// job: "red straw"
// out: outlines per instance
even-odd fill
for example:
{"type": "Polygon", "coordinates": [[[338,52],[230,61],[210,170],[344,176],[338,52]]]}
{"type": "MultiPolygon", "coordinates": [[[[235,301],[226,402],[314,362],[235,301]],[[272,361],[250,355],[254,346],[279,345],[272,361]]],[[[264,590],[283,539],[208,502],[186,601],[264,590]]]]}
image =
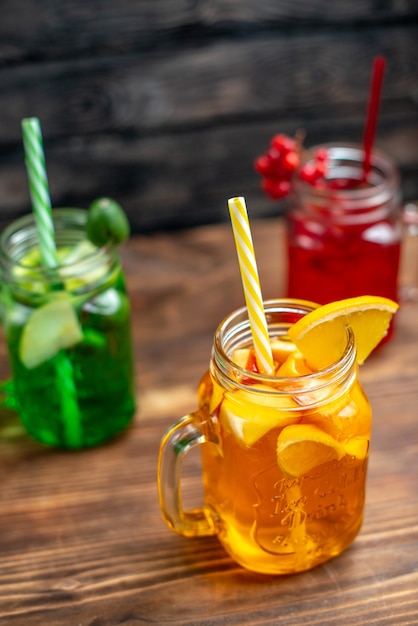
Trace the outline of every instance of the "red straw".
{"type": "Polygon", "coordinates": [[[375,135],[380,101],[381,90],[386,62],[384,57],[379,56],[374,59],[373,64],[372,74],[369,97],[367,116],[363,139],[364,153],[364,158],[363,167],[365,178],[370,170],[371,158],[375,135]]]}

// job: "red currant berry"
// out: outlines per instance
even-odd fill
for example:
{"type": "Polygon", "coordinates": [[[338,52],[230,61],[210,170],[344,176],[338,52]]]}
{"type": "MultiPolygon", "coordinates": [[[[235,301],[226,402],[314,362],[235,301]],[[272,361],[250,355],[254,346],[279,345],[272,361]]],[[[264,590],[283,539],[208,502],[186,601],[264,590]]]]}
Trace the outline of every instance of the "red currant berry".
{"type": "Polygon", "coordinates": [[[290,179],[293,173],[299,166],[300,161],[299,154],[299,148],[300,142],[284,134],[276,134],[271,140],[269,149],[261,156],[256,159],[254,163],[255,171],[259,173],[264,179],[262,182],[262,188],[266,194],[273,199],[278,199],[284,197],[290,193],[291,187],[290,179]]]}
{"type": "Polygon", "coordinates": [[[272,138],[271,142],[271,146],[283,154],[287,154],[287,153],[295,150],[295,141],[290,137],[284,134],[277,134],[272,138]]]}
{"type": "Polygon", "coordinates": [[[280,180],[276,180],[271,178],[265,178],[262,183],[262,188],[265,193],[272,199],[277,199],[285,197],[289,193],[290,189],[290,185],[289,181],[280,180]]]}
{"type": "Polygon", "coordinates": [[[268,176],[273,176],[271,177],[279,178],[283,176],[282,158],[279,152],[275,148],[271,148],[267,151],[266,156],[269,160],[270,166],[268,176]]]}
{"type": "Polygon", "coordinates": [[[315,160],[318,162],[326,163],[328,160],[328,153],[326,149],[327,148],[318,148],[315,153],[315,160]]]}
{"type": "Polygon", "coordinates": [[[296,170],[299,165],[299,155],[295,152],[292,151],[287,153],[287,154],[283,156],[282,163],[283,169],[290,173],[291,173],[296,170]]]}
{"type": "Polygon", "coordinates": [[[268,156],[266,155],[261,155],[256,159],[254,163],[254,167],[256,172],[263,176],[269,175],[271,172],[271,162],[268,156]]]}
{"type": "Polygon", "coordinates": [[[317,179],[317,174],[316,167],[313,163],[309,162],[305,164],[304,164],[302,168],[300,169],[299,174],[300,178],[304,181],[310,184],[314,185],[317,179]]]}
{"type": "Polygon", "coordinates": [[[327,165],[325,162],[321,161],[318,161],[315,166],[317,179],[322,178],[325,176],[327,169],[327,165]]]}
{"type": "Polygon", "coordinates": [[[266,153],[266,155],[269,159],[271,163],[275,165],[279,165],[281,162],[282,158],[281,154],[277,149],[272,147],[266,153]]]}
{"type": "Polygon", "coordinates": [[[282,180],[277,183],[277,192],[280,193],[280,197],[284,197],[288,195],[290,193],[291,189],[291,184],[289,180],[282,180]]]}

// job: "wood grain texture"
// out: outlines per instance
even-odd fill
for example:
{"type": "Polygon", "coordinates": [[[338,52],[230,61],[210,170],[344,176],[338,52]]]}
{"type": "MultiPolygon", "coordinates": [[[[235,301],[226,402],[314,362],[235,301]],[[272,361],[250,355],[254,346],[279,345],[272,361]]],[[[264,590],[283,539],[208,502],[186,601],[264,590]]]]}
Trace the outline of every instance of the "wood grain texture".
{"type": "Polygon", "coordinates": [[[110,0],[98,0],[90,7],[79,0],[68,0],[64,3],[52,3],[47,0],[16,0],[2,7],[0,58],[4,63],[27,58],[39,58],[51,56],[69,57],[86,51],[144,49],[158,46],[163,47],[178,39],[185,44],[199,36],[217,36],[224,34],[239,36],[243,33],[256,33],[262,30],[305,27],[317,30],[322,27],[345,28],[360,25],[368,26],[401,24],[417,17],[417,10],[415,0],[393,0],[389,2],[374,2],[359,0],[330,3],[326,0],[268,1],[255,3],[251,0],[216,0],[191,2],[187,0],[177,0],[175,6],[168,0],[153,0],[152,4],[144,0],[125,0],[115,3],[110,0]]]}
{"type": "MultiPolygon", "coordinates": [[[[214,328],[225,314],[244,303],[230,225],[217,225],[165,234],[134,237],[121,250],[133,307],[133,329],[140,408],[132,427],[125,434],[108,444],[85,452],[67,453],[48,449],[28,439],[12,414],[2,414],[0,433],[0,463],[3,475],[0,496],[0,626],[148,626],[238,626],[367,625],[412,626],[418,623],[418,463],[416,409],[418,397],[417,322],[418,303],[410,302],[401,305],[394,339],[362,365],[361,376],[375,412],[364,527],[351,547],[343,555],[305,574],[288,577],[261,576],[247,572],[233,563],[215,538],[190,540],[178,537],[165,526],[160,515],[156,483],[156,467],[159,442],[168,425],[195,407],[196,385],[208,362],[214,328]]],[[[251,224],[265,298],[283,295],[283,224],[277,220],[256,220],[251,224]]],[[[196,503],[200,497],[199,458],[191,457],[185,465],[183,478],[188,501],[196,503]]],[[[414,247],[404,258],[403,282],[418,277],[411,269],[414,247]]],[[[1,374],[8,373],[4,350],[0,354],[1,374]]]]}
{"type": "Polygon", "coordinates": [[[409,200],[418,198],[418,15],[414,0],[385,2],[342,1],[262,2],[215,0],[208,2],[176,1],[176,10],[168,0],[84,3],[78,0],[62,3],[28,0],[16,0],[5,5],[0,22],[0,224],[28,210],[29,200],[20,131],[20,118],[35,115],[42,121],[52,199],[55,206],[73,205],[86,207],[99,195],[113,196],[125,206],[134,233],[146,233],[225,220],[224,197],[238,193],[252,199],[259,218],[284,212],[284,204],[269,202],[260,191],[259,180],[253,170],[253,159],[267,148],[270,137],[277,132],[294,133],[302,127],[307,133],[306,145],[329,141],[361,141],[372,57],[384,53],[387,65],[376,145],[388,152],[400,166],[404,196],[409,200]]]}

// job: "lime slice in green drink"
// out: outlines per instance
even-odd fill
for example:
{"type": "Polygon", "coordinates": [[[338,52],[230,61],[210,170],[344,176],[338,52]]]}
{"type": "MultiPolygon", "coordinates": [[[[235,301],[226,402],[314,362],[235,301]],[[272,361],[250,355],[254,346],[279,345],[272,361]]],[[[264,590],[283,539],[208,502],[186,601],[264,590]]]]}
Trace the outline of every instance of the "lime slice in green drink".
{"type": "Polygon", "coordinates": [[[72,249],[62,256],[61,265],[58,271],[60,278],[62,278],[66,291],[74,291],[88,285],[92,288],[95,283],[102,281],[109,272],[109,263],[100,262],[91,262],[90,256],[98,252],[98,248],[92,242],[86,239],[81,241],[72,249]]]}
{"type": "Polygon", "coordinates": [[[68,266],[73,265],[89,256],[97,251],[97,247],[92,242],[87,239],[83,239],[77,243],[74,247],[70,248],[63,248],[61,251],[60,264],[62,265],[62,269],[68,266]]]}
{"type": "MultiPolygon", "coordinates": [[[[19,264],[13,265],[13,272],[15,276],[31,277],[38,269],[43,267],[43,263],[39,247],[31,248],[28,253],[19,260],[19,264]]],[[[58,263],[62,263],[63,261],[77,246],[74,248],[63,248],[57,250],[57,257],[58,263]]]]}
{"type": "Polygon", "coordinates": [[[129,236],[130,229],[128,220],[121,206],[114,200],[107,198],[100,198],[92,202],[88,210],[86,229],[87,235],[90,241],[99,247],[109,243],[118,244],[126,240],[129,236]]]}
{"type": "MultiPolygon", "coordinates": [[[[75,291],[88,285],[92,286],[102,281],[110,271],[110,265],[101,261],[90,260],[92,256],[98,252],[98,248],[87,238],[78,242],[73,248],[65,247],[57,249],[57,276],[61,279],[63,288],[67,291],[75,291]]],[[[50,283],[42,277],[43,268],[39,248],[33,248],[21,261],[20,265],[16,265],[13,270],[14,274],[18,279],[20,287],[25,291],[36,294],[46,294],[51,288],[50,283]]]]}
{"type": "Polygon", "coordinates": [[[39,248],[33,248],[20,260],[19,264],[13,265],[12,271],[20,288],[33,294],[45,294],[47,290],[47,286],[40,276],[38,269],[41,264],[41,258],[39,248]]]}
{"type": "Polygon", "coordinates": [[[23,330],[19,348],[19,356],[26,368],[31,369],[36,367],[54,356],[62,349],[75,345],[83,339],[82,331],[70,299],[64,293],[34,311],[23,330]]]}
{"type": "Polygon", "coordinates": [[[42,261],[40,252],[39,248],[32,248],[20,261],[20,265],[14,266],[13,271],[18,275],[25,275],[30,273],[30,269],[41,265],[42,261]]]}

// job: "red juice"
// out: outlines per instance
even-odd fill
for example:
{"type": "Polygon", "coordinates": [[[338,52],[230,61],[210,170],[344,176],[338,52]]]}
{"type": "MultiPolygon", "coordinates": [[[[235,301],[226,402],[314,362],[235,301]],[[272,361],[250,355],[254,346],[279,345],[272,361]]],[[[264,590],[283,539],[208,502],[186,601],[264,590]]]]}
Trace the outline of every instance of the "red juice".
{"type": "Polygon", "coordinates": [[[400,235],[388,221],[366,227],[350,226],[339,226],[331,224],[321,224],[300,213],[295,213],[289,216],[289,244],[288,251],[289,273],[288,296],[294,298],[303,298],[324,304],[328,302],[361,295],[378,295],[397,300],[397,282],[400,254],[400,235]]]}
{"type": "Polygon", "coordinates": [[[398,276],[402,230],[401,219],[399,181],[395,166],[387,157],[379,153],[373,155],[371,172],[364,183],[362,163],[363,150],[354,146],[326,146],[329,157],[327,178],[318,185],[312,185],[300,180],[295,180],[292,206],[288,214],[288,297],[311,300],[323,304],[332,301],[362,295],[378,295],[398,300],[398,276]]]}

